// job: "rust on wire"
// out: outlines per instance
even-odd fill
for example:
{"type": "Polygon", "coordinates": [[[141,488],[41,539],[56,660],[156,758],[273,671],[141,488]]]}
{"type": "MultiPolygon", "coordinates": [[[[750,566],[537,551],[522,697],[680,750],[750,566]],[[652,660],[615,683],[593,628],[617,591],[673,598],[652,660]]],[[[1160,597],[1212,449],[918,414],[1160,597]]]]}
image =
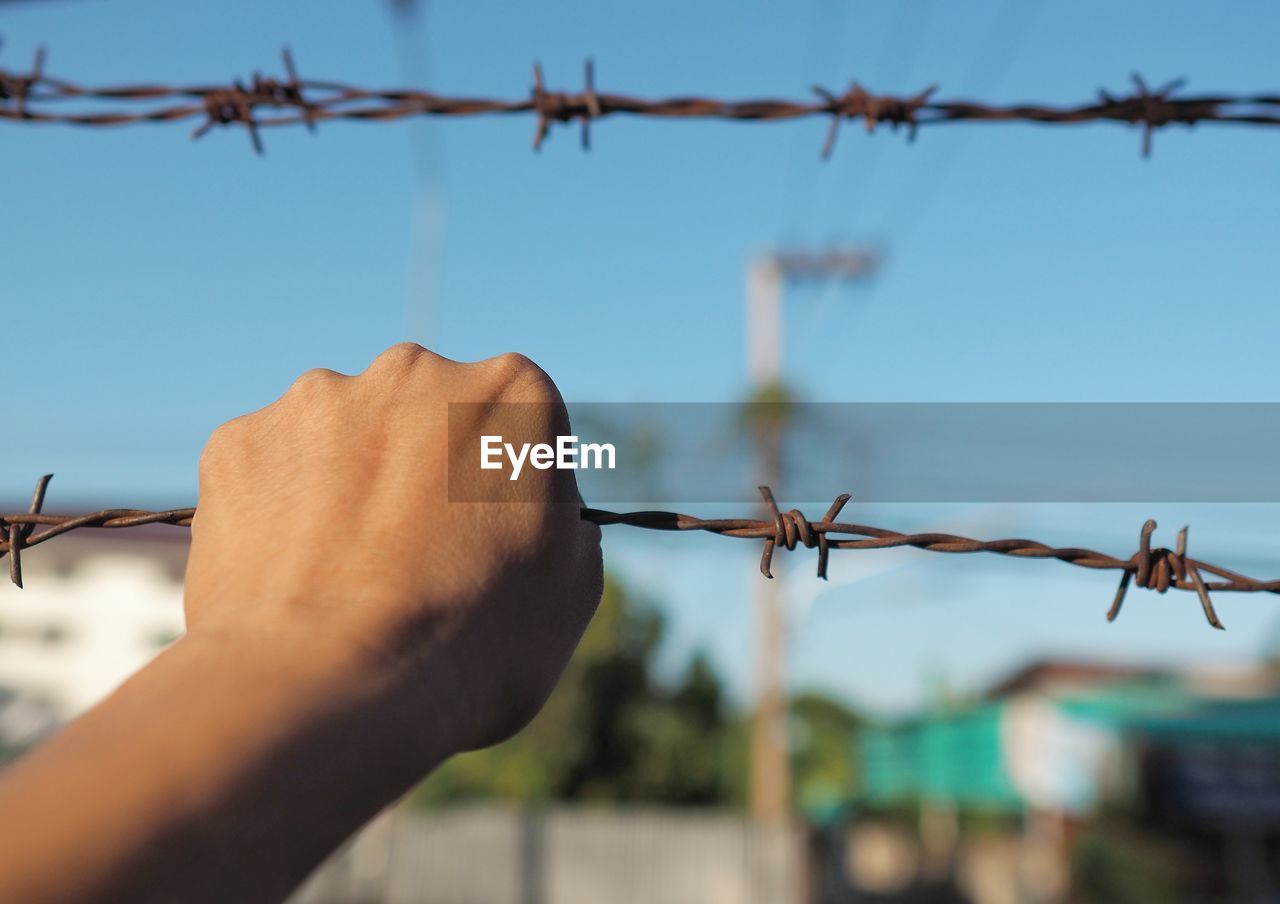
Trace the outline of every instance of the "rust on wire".
{"type": "Polygon", "coordinates": [[[290,50],[286,46],[281,53],[288,79],[282,81],[255,73],[249,87],[244,86],[240,81],[234,81],[229,89],[208,91],[202,95],[206,119],[191,135],[198,140],[216,126],[239,123],[245,127],[255,152],[261,155],[264,150],[256,116],[256,108],[263,105],[275,108],[293,108],[301,112],[302,119],[309,131],[314,132],[316,126],[315,109],[305,98],[303,84],[300,79],[290,50]]]}
{"type": "Polygon", "coordinates": [[[909,140],[921,127],[954,122],[1018,122],[1059,125],[1107,121],[1142,127],[1142,154],[1149,155],[1154,131],[1173,125],[1193,126],[1201,122],[1280,127],[1280,96],[1272,94],[1177,96],[1182,80],[1151,90],[1140,76],[1134,75],[1134,94],[1123,96],[1101,91],[1094,102],[1062,107],[1039,104],[999,105],[972,101],[935,99],[936,85],[910,95],[875,94],[855,81],[841,94],[816,85],[817,102],[765,99],[731,101],[695,95],[653,100],[596,91],[594,64],[588,60],[581,93],[553,91],[546,86],[540,64],[533,65],[533,87],[525,99],[448,97],[413,89],[369,89],[338,82],[300,78],[290,51],[283,51],[284,79],[255,76],[248,85],[237,80],[213,87],[146,84],[105,87],[85,86],[47,75],[44,68],[45,54],[41,48],[29,73],[0,70],[0,120],[102,127],[193,119],[203,120],[194,133],[198,138],[217,126],[245,127],[256,150],[261,151],[260,128],[301,124],[313,131],[320,121],[340,119],[381,123],[422,116],[466,116],[531,113],[536,119],[533,149],[540,149],[554,124],[580,121],[582,148],[590,148],[590,123],[611,115],[751,121],[775,121],[817,117],[830,119],[821,152],[824,159],[833,152],[841,121],[862,120],[870,132],[881,124],[905,128],[909,140]]]}
{"type": "Polygon", "coordinates": [[[584,69],[584,92],[578,96],[560,92],[550,92],[545,89],[542,68],[538,62],[533,65],[532,105],[538,116],[533,144],[533,150],[538,151],[547,137],[553,122],[567,123],[577,118],[581,125],[580,140],[583,150],[590,150],[590,121],[602,115],[602,108],[594,87],[594,62],[587,59],[584,69]]]}
{"type": "MultiPolygon", "coordinates": [[[[7,533],[8,538],[7,545],[10,554],[10,580],[19,588],[23,587],[20,552],[32,530],[32,525],[9,522],[7,533]]],[[[48,485],[53,475],[43,475],[37,482],[27,515],[38,516],[41,512],[48,485]]]]}
{"type": "Polygon", "coordinates": [[[23,549],[33,547],[70,531],[86,527],[113,528],[132,527],[146,524],[161,523],[189,526],[195,514],[194,508],[161,512],[152,512],[129,509],[113,509],[75,516],[43,514],[42,510],[48,485],[54,475],[44,475],[37,482],[32,501],[27,512],[0,516],[0,535],[6,538],[0,542],[0,558],[9,555],[10,580],[22,588],[21,553],[23,549]],[[46,528],[36,532],[37,526],[46,528]]]}
{"type": "MultiPolygon", "coordinates": [[[[1107,615],[1108,622],[1117,618],[1130,584],[1163,594],[1172,589],[1196,592],[1207,622],[1216,629],[1224,629],[1210,598],[1210,591],[1280,593],[1280,580],[1260,580],[1187,556],[1187,527],[1179,532],[1176,551],[1150,546],[1157,522],[1148,519],[1140,531],[1138,551],[1125,560],[1086,548],[1056,547],[1028,539],[979,540],[938,532],[912,534],[835,520],[851,497],[841,493],[819,521],[810,521],[797,509],[781,512],[769,487],[759,487],[769,518],[707,519],[666,511],[615,512],[583,507],[580,518],[601,526],[620,525],[663,531],[702,531],[729,537],[764,541],[759,570],[767,578],[772,578],[772,556],[778,548],[794,550],[798,545],[818,549],[817,576],[826,580],[829,549],[883,549],[905,547],[951,554],[985,552],[1021,558],[1052,559],[1080,567],[1121,572],[1119,588],[1107,615]],[[1204,572],[1218,580],[1205,581],[1204,572]]],[[[193,508],[159,511],[113,509],[78,515],[56,515],[41,513],[51,474],[39,479],[28,512],[0,515],[0,557],[10,555],[10,580],[21,588],[21,551],[80,528],[122,528],[161,523],[189,527],[197,510],[193,508]]]]}
{"type": "Polygon", "coordinates": [[[20,75],[0,69],[0,105],[11,104],[15,114],[20,118],[26,115],[28,99],[36,87],[45,81],[44,70],[46,51],[44,46],[36,47],[32,68],[29,73],[20,75]]]}
{"type": "Polygon", "coordinates": [[[938,89],[933,85],[913,96],[905,99],[889,96],[874,95],[867,91],[857,82],[853,82],[850,87],[843,95],[837,96],[819,86],[814,86],[812,90],[823,99],[832,118],[820,155],[825,161],[833,152],[840,124],[843,118],[863,120],[868,134],[874,133],[878,124],[887,123],[895,130],[902,125],[906,125],[908,141],[914,141],[919,123],[918,112],[927,105],[930,96],[938,89]]]}

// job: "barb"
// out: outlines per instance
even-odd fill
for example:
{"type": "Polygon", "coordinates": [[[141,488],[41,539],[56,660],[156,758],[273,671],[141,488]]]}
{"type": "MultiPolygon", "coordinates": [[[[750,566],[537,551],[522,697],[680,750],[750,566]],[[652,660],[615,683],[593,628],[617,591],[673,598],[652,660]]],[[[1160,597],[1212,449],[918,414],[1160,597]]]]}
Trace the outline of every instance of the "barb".
{"type": "Polygon", "coordinates": [[[904,128],[910,140],[920,127],[955,122],[1022,122],[1049,125],[1113,122],[1142,127],[1142,153],[1149,156],[1154,132],[1171,125],[1193,126],[1203,122],[1280,127],[1280,94],[1174,96],[1184,82],[1174,81],[1152,92],[1136,73],[1134,94],[1120,97],[1101,90],[1096,101],[1067,107],[1036,104],[998,105],[962,100],[935,100],[936,84],[910,96],[875,94],[854,81],[842,95],[815,85],[816,102],[771,99],[731,100],[692,96],[653,100],[596,91],[593,62],[586,62],[583,90],[579,93],[552,91],[546,87],[540,65],[533,65],[533,86],[525,99],[448,97],[413,89],[369,89],[343,83],[301,78],[288,48],[283,51],[284,80],[254,75],[248,86],[238,80],[215,86],[179,86],[156,84],[90,87],[45,74],[43,50],[38,51],[31,71],[21,74],[0,69],[0,121],[104,127],[192,119],[202,120],[192,137],[201,137],[217,126],[244,126],[256,151],[262,152],[262,128],[302,124],[313,131],[321,120],[386,122],[421,116],[460,116],[531,114],[536,117],[533,148],[539,150],[555,123],[581,122],[581,147],[589,150],[591,122],[613,115],[684,119],[693,118],[758,122],[824,117],[830,120],[820,154],[825,158],[832,154],[842,120],[862,120],[870,133],[880,124],[904,128]]]}
{"type": "Polygon", "coordinates": [[[44,81],[44,66],[46,59],[46,49],[42,46],[36,49],[31,71],[27,74],[20,75],[0,70],[0,104],[8,103],[20,114],[25,114],[28,99],[33,89],[44,81]]]}
{"type": "MultiPolygon", "coordinates": [[[[1258,580],[1186,555],[1188,527],[1180,530],[1176,550],[1150,547],[1157,522],[1148,519],[1140,531],[1138,551],[1126,560],[1085,548],[1052,546],[1028,539],[978,540],[952,534],[932,532],[911,534],[835,520],[851,497],[841,493],[818,522],[809,521],[799,510],[780,511],[769,487],[759,487],[770,518],[707,519],[666,511],[615,512],[583,507],[580,518],[601,526],[620,525],[662,531],[700,531],[731,537],[764,541],[759,570],[771,580],[772,556],[778,548],[794,550],[798,545],[818,549],[817,576],[825,581],[830,549],[882,549],[908,547],[939,553],[990,553],[1028,559],[1052,559],[1079,567],[1122,572],[1118,591],[1106,617],[1111,622],[1118,616],[1130,583],[1163,594],[1172,589],[1196,592],[1209,625],[1223,630],[1209,592],[1280,592],[1280,580],[1258,580]],[[1208,573],[1219,580],[1206,581],[1202,573],[1208,573]]],[[[189,527],[197,509],[191,508],[156,512],[132,509],[113,509],[80,515],[53,515],[40,512],[51,475],[39,479],[29,511],[0,516],[0,558],[9,554],[11,580],[21,588],[20,551],[80,528],[122,528],[159,523],[189,527]]]]}

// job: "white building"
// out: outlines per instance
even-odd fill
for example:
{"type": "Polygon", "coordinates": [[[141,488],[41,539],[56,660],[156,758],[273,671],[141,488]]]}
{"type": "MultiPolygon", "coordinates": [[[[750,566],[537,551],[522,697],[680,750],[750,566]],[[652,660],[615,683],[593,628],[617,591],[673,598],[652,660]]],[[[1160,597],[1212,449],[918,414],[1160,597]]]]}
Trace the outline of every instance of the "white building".
{"type": "Polygon", "coordinates": [[[0,580],[0,747],[21,746],[98,702],[183,632],[182,579],[190,539],[186,528],[158,526],[115,531],[88,529],[68,534],[23,552],[24,590],[0,580]]]}

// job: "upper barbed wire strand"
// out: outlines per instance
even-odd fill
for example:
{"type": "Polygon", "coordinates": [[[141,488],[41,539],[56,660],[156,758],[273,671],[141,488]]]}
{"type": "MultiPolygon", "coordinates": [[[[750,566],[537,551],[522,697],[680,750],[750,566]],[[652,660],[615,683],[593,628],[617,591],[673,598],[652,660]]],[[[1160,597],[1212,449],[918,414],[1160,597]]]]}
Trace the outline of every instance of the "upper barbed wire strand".
{"type": "MultiPolygon", "coordinates": [[[[1140,531],[1138,551],[1126,559],[1080,547],[1055,547],[1025,538],[979,540],[942,532],[908,534],[882,528],[834,520],[851,496],[840,494],[819,521],[810,521],[796,509],[781,513],[768,487],[759,488],[771,518],[703,518],[667,511],[618,512],[582,507],[581,519],[601,526],[618,525],[662,531],[699,531],[732,537],[765,541],[759,570],[770,579],[772,556],[778,546],[792,551],[798,545],[819,550],[818,577],[825,579],[829,549],[884,549],[906,547],[941,553],[992,553],[1020,558],[1053,559],[1082,568],[1122,571],[1119,587],[1107,617],[1110,622],[1118,616],[1130,583],[1163,594],[1171,588],[1196,592],[1207,620],[1214,628],[1223,629],[1209,595],[1210,591],[1280,593],[1280,580],[1258,580],[1186,555],[1187,527],[1179,533],[1177,550],[1150,547],[1157,522],[1148,519],[1140,531]],[[1220,580],[1206,581],[1200,572],[1207,572],[1220,580]]],[[[10,555],[11,580],[21,588],[21,551],[81,528],[125,528],[158,523],[189,527],[196,513],[196,508],[155,511],[132,509],[111,509],[80,515],[54,515],[40,512],[51,474],[39,479],[30,511],[0,516],[0,557],[10,555]]]]}
{"type": "Polygon", "coordinates": [[[830,124],[820,149],[823,159],[832,154],[841,122],[860,119],[871,132],[879,125],[905,128],[910,139],[921,126],[955,122],[1021,122],[1056,125],[1106,121],[1142,127],[1142,155],[1149,155],[1154,131],[1175,124],[1190,126],[1203,122],[1280,127],[1280,95],[1265,93],[1175,97],[1182,79],[1153,90],[1135,73],[1133,94],[1118,96],[1101,89],[1095,101],[1073,106],[1034,104],[998,105],[959,99],[935,99],[936,85],[906,96],[872,93],[855,81],[842,94],[815,85],[816,102],[775,99],[728,100],[688,96],[652,100],[596,90],[594,66],[588,59],[582,92],[555,92],[544,85],[541,66],[534,64],[532,88],[524,99],[453,97],[412,89],[371,89],[334,81],[302,78],[288,48],[282,52],[284,79],[255,75],[247,82],[235,79],[225,84],[181,86],[151,83],[100,87],[87,86],[47,74],[43,47],[27,72],[0,68],[0,120],[29,123],[58,123],[90,127],[108,127],[201,118],[193,137],[200,138],[216,126],[243,126],[257,152],[262,153],[260,128],[301,124],[314,131],[318,122],[335,120],[392,121],[421,116],[536,115],[534,148],[539,149],[555,124],[581,123],[583,149],[589,148],[590,122],[614,114],[664,118],[705,118],[742,121],[773,121],[829,116],[830,124]],[[60,110],[70,100],[106,105],[108,109],[60,110]],[[184,102],[157,106],[160,101],[184,102]]]}

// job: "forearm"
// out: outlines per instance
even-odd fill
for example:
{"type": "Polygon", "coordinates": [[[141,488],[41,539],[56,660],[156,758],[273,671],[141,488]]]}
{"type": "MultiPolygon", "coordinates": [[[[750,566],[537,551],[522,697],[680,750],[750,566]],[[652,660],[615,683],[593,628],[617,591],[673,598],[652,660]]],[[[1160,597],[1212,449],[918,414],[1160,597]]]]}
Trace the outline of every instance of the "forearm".
{"type": "Polygon", "coordinates": [[[451,503],[450,462],[492,432],[502,403],[520,403],[527,435],[545,441],[569,429],[563,403],[547,375],[526,359],[510,354],[472,365],[448,361],[414,345],[391,347],[356,378],[321,370],[305,373],[278,402],[217,428],[201,456],[199,501],[184,589],[188,634],[99,706],[0,776],[0,901],[279,901],[340,841],[453,752],[499,742],[521,728],[540,709],[596,606],[602,586],[598,528],[580,521],[572,471],[536,471],[486,503],[451,503]],[[462,419],[449,418],[450,401],[472,402],[462,419]]]}
{"type": "Polygon", "coordinates": [[[83,900],[277,901],[346,836],[448,755],[444,709],[424,713],[421,690],[413,699],[401,691],[402,676],[326,644],[293,641],[291,650],[273,638],[191,635],[179,641],[104,702],[5,773],[0,788],[0,900],[32,902],[83,900]]]}

